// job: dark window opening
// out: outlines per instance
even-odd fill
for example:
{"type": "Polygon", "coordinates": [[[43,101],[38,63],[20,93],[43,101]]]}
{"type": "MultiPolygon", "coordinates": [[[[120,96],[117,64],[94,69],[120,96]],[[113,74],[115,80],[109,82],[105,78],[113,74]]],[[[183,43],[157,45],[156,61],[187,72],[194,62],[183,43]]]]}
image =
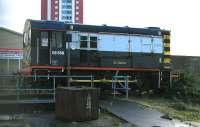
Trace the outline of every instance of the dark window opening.
{"type": "Polygon", "coordinates": [[[41,32],[41,46],[46,47],[48,47],[48,32],[41,32]]]}
{"type": "Polygon", "coordinates": [[[73,7],[69,5],[68,4],[66,8],[71,9],[73,7]]]}
{"type": "Polygon", "coordinates": [[[87,48],[88,46],[87,42],[88,38],[87,36],[81,36],[80,41],[80,48],[87,48]]]}
{"type": "Polygon", "coordinates": [[[80,47],[83,48],[87,48],[87,41],[81,41],[81,43],[80,47]]]}
{"type": "Polygon", "coordinates": [[[87,40],[89,38],[86,36],[81,36],[81,40],[87,40]]]}
{"type": "Polygon", "coordinates": [[[52,32],[52,48],[62,48],[62,43],[63,41],[62,36],[62,32],[52,32]]]}
{"type": "Polygon", "coordinates": [[[65,37],[65,42],[72,42],[72,34],[67,34],[65,37]]]}
{"type": "Polygon", "coordinates": [[[97,48],[97,37],[90,37],[90,48],[97,48]]]}
{"type": "Polygon", "coordinates": [[[72,11],[68,11],[65,13],[69,14],[72,14],[72,11]]]}

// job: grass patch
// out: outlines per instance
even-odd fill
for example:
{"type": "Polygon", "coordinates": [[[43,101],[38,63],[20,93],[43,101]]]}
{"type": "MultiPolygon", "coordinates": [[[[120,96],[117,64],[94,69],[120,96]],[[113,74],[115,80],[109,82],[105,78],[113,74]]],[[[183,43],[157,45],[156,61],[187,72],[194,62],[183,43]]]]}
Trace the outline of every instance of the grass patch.
{"type": "Polygon", "coordinates": [[[182,121],[191,121],[200,122],[200,105],[195,105],[189,104],[183,103],[185,102],[178,101],[162,98],[138,98],[134,97],[130,99],[132,99],[138,103],[150,108],[155,109],[173,118],[178,119],[182,121]]]}

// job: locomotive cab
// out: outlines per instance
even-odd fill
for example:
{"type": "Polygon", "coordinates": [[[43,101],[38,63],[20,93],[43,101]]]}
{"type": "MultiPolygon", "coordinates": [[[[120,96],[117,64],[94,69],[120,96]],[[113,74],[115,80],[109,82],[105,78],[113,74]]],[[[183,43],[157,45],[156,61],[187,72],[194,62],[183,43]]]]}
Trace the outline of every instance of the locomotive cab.
{"type": "Polygon", "coordinates": [[[66,63],[65,58],[66,50],[65,52],[66,47],[66,43],[64,42],[65,38],[64,23],[58,22],[46,21],[46,22],[42,24],[36,21],[32,22],[29,20],[27,20],[25,25],[24,32],[24,55],[25,57],[24,62],[24,66],[28,66],[39,67],[43,66],[49,68],[47,67],[60,66],[65,66],[66,63]]]}

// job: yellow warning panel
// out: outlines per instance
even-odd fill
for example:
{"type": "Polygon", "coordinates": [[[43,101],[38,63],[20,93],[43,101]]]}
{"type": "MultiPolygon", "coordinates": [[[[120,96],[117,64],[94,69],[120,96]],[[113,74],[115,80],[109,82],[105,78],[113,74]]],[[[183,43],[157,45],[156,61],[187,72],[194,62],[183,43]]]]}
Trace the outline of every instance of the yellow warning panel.
{"type": "Polygon", "coordinates": [[[164,55],[170,55],[170,51],[164,51],[164,55]]]}
{"type": "Polygon", "coordinates": [[[170,49],[170,43],[164,43],[164,47],[169,47],[170,49]]]}
{"type": "Polygon", "coordinates": [[[171,63],[171,58],[164,58],[164,63],[171,63]]]}
{"type": "Polygon", "coordinates": [[[170,39],[170,35],[163,35],[163,39],[170,39]]]}

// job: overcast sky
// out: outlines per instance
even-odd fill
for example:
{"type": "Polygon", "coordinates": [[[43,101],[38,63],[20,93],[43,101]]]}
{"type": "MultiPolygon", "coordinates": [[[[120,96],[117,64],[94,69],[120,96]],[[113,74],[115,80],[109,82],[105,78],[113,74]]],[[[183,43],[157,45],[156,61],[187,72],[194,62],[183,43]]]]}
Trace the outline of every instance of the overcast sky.
{"type": "MultiPolygon", "coordinates": [[[[163,29],[171,30],[172,37],[171,38],[171,50],[172,54],[185,55],[191,55],[200,56],[200,49],[199,45],[200,41],[200,13],[200,0],[84,0],[84,24],[93,24],[100,25],[105,24],[115,26],[145,27],[153,26],[154,27],[159,27],[163,29]]],[[[22,33],[24,24],[26,19],[40,19],[40,0],[0,0],[0,27],[6,27],[10,29],[15,30],[22,33]]]]}

